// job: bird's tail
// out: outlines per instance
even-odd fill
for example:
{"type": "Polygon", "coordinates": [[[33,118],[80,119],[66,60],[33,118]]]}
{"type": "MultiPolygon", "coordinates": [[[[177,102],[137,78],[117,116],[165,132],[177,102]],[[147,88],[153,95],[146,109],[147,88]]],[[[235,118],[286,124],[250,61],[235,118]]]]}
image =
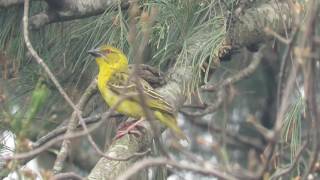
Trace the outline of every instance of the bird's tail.
{"type": "Polygon", "coordinates": [[[176,119],[177,118],[172,115],[167,113],[156,111],[155,110],[155,115],[158,120],[164,124],[173,131],[175,136],[180,139],[188,140],[186,136],[180,128],[178,127],[176,119]]]}

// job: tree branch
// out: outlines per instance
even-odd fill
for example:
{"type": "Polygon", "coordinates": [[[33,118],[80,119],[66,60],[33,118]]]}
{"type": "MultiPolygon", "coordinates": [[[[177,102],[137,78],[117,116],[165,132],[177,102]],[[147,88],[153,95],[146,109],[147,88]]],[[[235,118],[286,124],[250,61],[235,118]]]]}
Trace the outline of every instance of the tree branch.
{"type": "Polygon", "coordinates": [[[67,172],[69,173],[61,173],[56,175],[52,178],[49,179],[52,180],[63,180],[67,179],[72,180],[83,180],[85,179],[80,176],[72,172],[67,172]]]}
{"type": "MultiPolygon", "coordinates": [[[[59,173],[63,169],[63,165],[68,153],[71,142],[69,139],[65,139],[62,144],[60,151],[57,156],[53,169],[55,173],[59,173]]],[[[96,82],[95,78],[90,84],[86,90],[81,97],[79,101],[76,106],[77,106],[80,111],[82,111],[84,108],[87,102],[94,93],[95,93],[97,89],[96,82]]],[[[71,134],[76,129],[79,122],[76,112],[73,112],[68,123],[68,125],[66,133],[67,136],[71,134]]]]}
{"type": "Polygon", "coordinates": [[[212,167],[208,168],[196,165],[197,164],[191,163],[192,162],[182,164],[176,161],[170,159],[164,158],[158,158],[150,159],[152,158],[149,159],[145,159],[136,163],[129,168],[128,170],[123,172],[116,180],[126,180],[131,179],[133,175],[142,170],[146,168],[154,166],[169,165],[180,170],[186,170],[205,175],[206,176],[213,176],[217,177],[221,179],[232,180],[233,180],[237,179],[229,175],[222,171],[212,167]]]}
{"type": "Polygon", "coordinates": [[[272,0],[257,7],[253,7],[246,10],[243,15],[238,16],[234,16],[229,25],[229,29],[227,37],[227,41],[230,42],[233,48],[237,47],[250,46],[263,42],[273,37],[273,36],[265,32],[266,27],[270,29],[278,34],[283,34],[286,29],[290,29],[292,24],[292,19],[290,19],[290,9],[288,4],[285,0],[280,2],[275,0],[272,0]]]}
{"type": "Polygon", "coordinates": [[[120,0],[122,1],[116,0],[47,0],[48,6],[47,10],[35,15],[30,18],[30,22],[31,28],[36,29],[48,24],[56,22],[67,21],[76,19],[89,17],[103,13],[107,9],[113,7],[117,8],[118,3],[120,3],[121,8],[126,9],[129,5],[129,0],[120,0]]]}
{"type": "Polygon", "coordinates": [[[7,8],[11,6],[20,5],[25,1],[23,0],[0,0],[0,8],[7,8]]]}

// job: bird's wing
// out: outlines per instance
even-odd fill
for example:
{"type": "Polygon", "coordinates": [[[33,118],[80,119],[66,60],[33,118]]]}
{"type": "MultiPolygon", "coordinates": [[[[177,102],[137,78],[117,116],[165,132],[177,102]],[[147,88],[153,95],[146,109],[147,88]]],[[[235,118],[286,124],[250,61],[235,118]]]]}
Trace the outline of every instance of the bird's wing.
{"type": "MultiPolygon", "coordinates": [[[[118,72],[114,74],[113,74],[112,78],[109,81],[107,85],[109,88],[111,90],[117,94],[122,95],[129,94],[133,96],[131,99],[137,102],[140,102],[140,99],[138,93],[139,92],[137,88],[138,88],[135,82],[134,81],[130,79],[128,74],[123,72],[118,72]]],[[[139,79],[141,85],[145,96],[146,98],[146,102],[149,108],[156,110],[164,111],[171,114],[174,114],[173,109],[173,107],[157,92],[145,81],[143,79],[139,79]]]]}

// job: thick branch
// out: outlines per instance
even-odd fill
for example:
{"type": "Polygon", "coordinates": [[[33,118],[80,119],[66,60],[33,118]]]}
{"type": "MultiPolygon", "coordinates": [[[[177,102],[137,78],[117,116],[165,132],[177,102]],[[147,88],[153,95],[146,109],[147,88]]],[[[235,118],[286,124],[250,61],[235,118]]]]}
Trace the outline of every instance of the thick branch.
{"type": "Polygon", "coordinates": [[[280,3],[279,1],[271,1],[260,6],[248,9],[244,14],[235,19],[235,23],[231,25],[232,27],[229,33],[229,37],[232,41],[234,45],[250,46],[250,45],[265,41],[266,39],[271,38],[265,32],[265,28],[269,28],[278,33],[283,34],[286,28],[290,28],[291,23],[289,5],[285,2],[280,3]]]}
{"type": "Polygon", "coordinates": [[[230,49],[235,49],[241,47],[252,47],[257,44],[264,42],[273,37],[269,34],[265,32],[266,27],[279,34],[284,34],[286,30],[291,29],[292,23],[290,8],[286,1],[280,1],[272,0],[257,7],[253,7],[248,9],[240,15],[236,14],[233,14],[228,21],[227,30],[227,35],[225,41],[225,47],[221,48],[219,52],[219,58],[223,58],[224,56],[228,56],[230,49]]]}
{"type": "Polygon", "coordinates": [[[0,8],[3,7],[3,8],[7,8],[11,6],[18,5],[22,4],[24,1],[25,0],[0,0],[0,8]]]}
{"type": "Polygon", "coordinates": [[[116,0],[47,0],[48,6],[48,10],[35,15],[30,18],[30,27],[36,29],[48,24],[56,22],[65,21],[88,17],[100,14],[104,12],[107,8],[113,7],[118,8],[119,2],[121,8],[127,8],[129,4],[129,0],[120,0],[122,1],[116,0]]]}
{"type": "Polygon", "coordinates": [[[121,176],[116,179],[119,180],[126,180],[131,179],[132,176],[139,171],[152,166],[169,165],[181,170],[186,170],[201,174],[208,176],[214,176],[219,177],[219,179],[235,180],[235,178],[227,174],[221,170],[216,169],[212,167],[203,167],[190,163],[185,163],[181,164],[175,161],[169,159],[163,158],[156,158],[154,159],[145,159],[139,162],[138,162],[128,170],[124,172],[121,176]]]}

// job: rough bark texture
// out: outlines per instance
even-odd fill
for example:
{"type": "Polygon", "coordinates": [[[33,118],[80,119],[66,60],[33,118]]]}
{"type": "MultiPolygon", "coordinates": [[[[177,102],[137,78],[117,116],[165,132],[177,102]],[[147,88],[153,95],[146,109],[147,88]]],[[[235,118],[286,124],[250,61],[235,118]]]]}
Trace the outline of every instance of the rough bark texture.
{"type": "Polygon", "coordinates": [[[287,27],[289,30],[292,23],[290,13],[289,5],[283,1],[282,3],[273,0],[267,3],[261,5],[257,7],[253,7],[245,11],[243,15],[235,17],[231,20],[230,25],[230,31],[228,31],[228,38],[231,42],[233,46],[249,46],[268,40],[272,36],[265,34],[265,28],[269,28],[278,33],[282,35],[285,31],[287,27]]]}
{"type": "MultiPolygon", "coordinates": [[[[140,152],[146,151],[152,142],[152,138],[150,133],[147,133],[148,129],[144,129],[143,136],[136,137],[133,135],[126,135],[119,139],[114,142],[110,147],[106,153],[106,155],[113,157],[123,158],[128,157],[135,153],[140,152]]],[[[93,169],[88,177],[88,179],[92,180],[97,179],[110,179],[110,180],[114,179],[126,169],[133,163],[137,160],[137,158],[133,158],[127,161],[115,161],[109,160],[105,158],[101,158],[93,169]]],[[[146,179],[146,173],[144,172],[139,174],[134,178],[139,179],[146,179]]]]}
{"type": "Polygon", "coordinates": [[[115,7],[116,10],[119,4],[121,8],[128,8],[129,4],[129,0],[120,0],[122,1],[116,0],[47,0],[48,5],[48,9],[45,11],[35,15],[30,18],[30,24],[31,28],[36,29],[48,24],[61,21],[65,21],[70,20],[87,17],[100,14],[110,7],[115,7]]]}
{"type": "Polygon", "coordinates": [[[5,8],[16,5],[21,4],[25,1],[23,0],[0,0],[0,8],[3,7],[5,8]]]}

